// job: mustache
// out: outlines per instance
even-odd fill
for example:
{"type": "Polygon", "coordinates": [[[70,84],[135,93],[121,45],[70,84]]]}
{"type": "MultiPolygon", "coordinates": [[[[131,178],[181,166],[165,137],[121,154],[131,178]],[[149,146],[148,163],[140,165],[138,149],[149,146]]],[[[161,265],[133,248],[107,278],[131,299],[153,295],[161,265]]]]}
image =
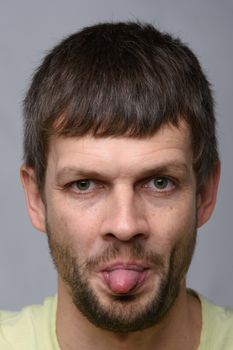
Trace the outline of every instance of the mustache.
{"type": "Polygon", "coordinates": [[[83,266],[85,269],[89,269],[91,270],[97,268],[102,265],[112,261],[113,260],[119,258],[126,258],[126,256],[128,260],[138,260],[150,265],[163,269],[164,267],[164,262],[162,256],[154,251],[148,250],[141,244],[137,242],[135,242],[128,245],[123,246],[115,243],[113,243],[108,247],[100,254],[94,256],[86,260],[83,266]]]}

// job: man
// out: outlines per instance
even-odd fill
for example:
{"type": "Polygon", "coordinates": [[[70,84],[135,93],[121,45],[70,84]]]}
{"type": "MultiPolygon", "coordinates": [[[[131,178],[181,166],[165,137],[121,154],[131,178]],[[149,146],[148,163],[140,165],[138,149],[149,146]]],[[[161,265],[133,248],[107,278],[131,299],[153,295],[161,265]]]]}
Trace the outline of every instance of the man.
{"type": "Polygon", "coordinates": [[[195,246],[196,232],[210,217],[215,205],[220,169],[216,140],[213,102],[208,82],[194,54],[179,40],[158,31],[153,26],[136,23],[106,23],[86,28],[62,41],[45,58],[34,77],[24,103],[24,164],[21,169],[21,177],[25,191],[28,211],[33,225],[39,230],[46,233],[52,257],[58,273],[58,293],[56,298],[48,298],[42,306],[31,306],[18,313],[1,312],[1,349],[59,349],[64,350],[147,349],[189,350],[218,349],[233,349],[233,315],[231,311],[215,306],[193,291],[187,290],[185,280],[195,246]]]}

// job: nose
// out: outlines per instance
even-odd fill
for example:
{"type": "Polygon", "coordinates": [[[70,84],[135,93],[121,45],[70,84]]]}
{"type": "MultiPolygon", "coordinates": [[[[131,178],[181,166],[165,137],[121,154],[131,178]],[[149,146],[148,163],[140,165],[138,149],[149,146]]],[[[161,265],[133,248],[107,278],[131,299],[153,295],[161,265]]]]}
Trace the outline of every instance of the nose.
{"type": "Polygon", "coordinates": [[[135,239],[146,239],[149,234],[149,227],[148,223],[146,219],[146,211],[145,207],[140,199],[133,189],[123,188],[118,188],[113,192],[108,201],[104,217],[102,228],[102,233],[105,240],[118,240],[126,242],[135,239]]]}

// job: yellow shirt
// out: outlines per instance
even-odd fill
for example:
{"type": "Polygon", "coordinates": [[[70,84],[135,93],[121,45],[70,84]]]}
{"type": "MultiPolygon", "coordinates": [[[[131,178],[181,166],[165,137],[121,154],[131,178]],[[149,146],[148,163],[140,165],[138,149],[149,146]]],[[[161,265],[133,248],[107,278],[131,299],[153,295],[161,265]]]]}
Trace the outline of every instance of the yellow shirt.
{"type": "MultiPolygon", "coordinates": [[[[57,297],[51,297],[46,299],[43,305],[39,306],[30,306],[25,308],[20,312],[0,312],[0,350],[59,350],[55,329],[55,325],[57,297]]],[[[233,311],[229,309],[223,308],[215,305],[203,297],[200,297],[202,308],[202,329],[200,343],[198,350],[233,350],[233,311]]]]}
{"type": "Polygon", "coordinates": [[[202,309],[202,330],[201,334],[200,343],[198,350],[233,350],[233,310],[214,305],[215,304],[200,296],[199,297],[201,301],[202,309]]]}
{"type": "Polygon", "coordinates": [[[55,297],[50,297],[44,300],[43,305],[34,305],[26,307],[20,312],[0,312],[0,350],[60,350],[56,336],[55,325],[57,298],[55,297]]]}

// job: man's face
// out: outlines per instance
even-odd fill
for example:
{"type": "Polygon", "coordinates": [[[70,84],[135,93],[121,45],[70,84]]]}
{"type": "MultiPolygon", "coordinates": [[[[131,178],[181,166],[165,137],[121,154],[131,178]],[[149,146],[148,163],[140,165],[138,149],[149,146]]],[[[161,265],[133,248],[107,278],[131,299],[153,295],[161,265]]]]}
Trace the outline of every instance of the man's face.
{"type": "Polygon", "coordinates": [[[61,278],[65,284],[77,308],[93,323],[97,326],[118,332],[136,331],[151,326],[160,320],[172,305],[177,296],[191,260],[195,244],[197,220],[197,204],[196,187],[189,130],[184,123],[179,127],[163,126],[154,136],[142,139],[122,137],[96,138],[88,136],[79,138],[55,138],[51,140],[45,186],[46,220],[49,241],[51,252],[61,278]]]}

